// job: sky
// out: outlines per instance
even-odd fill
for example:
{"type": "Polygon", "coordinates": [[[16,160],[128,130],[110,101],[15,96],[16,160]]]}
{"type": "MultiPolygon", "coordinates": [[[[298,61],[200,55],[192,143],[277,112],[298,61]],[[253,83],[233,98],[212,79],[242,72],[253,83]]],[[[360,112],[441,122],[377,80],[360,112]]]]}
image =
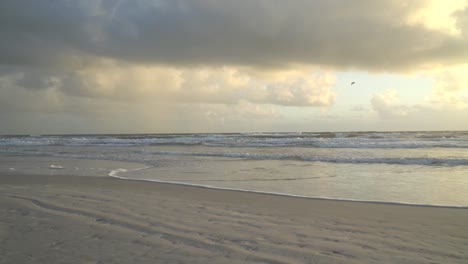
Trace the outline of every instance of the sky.
{"type": "Polygon", "coordinates": [[[158,133],[321,131],[468,130],[468,0],[235,0],[1,0],[0,8],[0,134],[158,133]]]}

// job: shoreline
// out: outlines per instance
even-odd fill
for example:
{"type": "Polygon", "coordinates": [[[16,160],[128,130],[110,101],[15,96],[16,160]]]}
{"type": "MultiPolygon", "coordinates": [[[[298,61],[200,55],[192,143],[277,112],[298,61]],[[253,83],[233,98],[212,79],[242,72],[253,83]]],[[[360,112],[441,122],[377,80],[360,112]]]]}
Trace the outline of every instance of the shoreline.
{"type": "Polygon", "coordinates": [[[444,208],[453,209],[468,209],[468,205],[449,205],[427,204],[421,204],[405,202],[391,201],[365,200],[349,199],[341,198],[319,197],[282,193],[262,191],[258,191],[245,189],[240,189],[230,188],[211,186],[212,185],[194,184],[181,182],[160,180],[152,179],[141,179],[137,178],[135,179],[119,176],[111,171],[108,175],[109,177],[121,180],[132,181],[137,181],[153,183],[160,184],[167,184],[174,185],[187,186],[204,189],[210,189],[217,190],[238,192],[243,193],[249,193],[260,194],[292,198],[296,198],[318,200],[325,200],[345,202],[369,203],[371,204],[394,205],[410,206],[423,207],[444,208]]]}
{"type": "MultiPolygon", "coordinates": [[[[394,185],[390,185],[390,191],[386,192],[387,185],[381,184],[382,195],[371,188],[362,189],[364,196],[357,192],[347,192],[348,186],[340,185],[342,192],[333,191],[333,186],[329,191],[322,192],[317,187],[313,187],[311,191],[301,191],[297,192],[292,188],[272,188],[260,186],[257,188],[246,185],[220,184],[215,183],[207,184],[202,181],[185,182],[176,180],[172,181],[169,177],[165,177],[164,172],[150,170],[155,167],[144,162],[130,161],[121,161],[109,159],[98,159],[45,156],[0,155],[3,160],[12,164],[9,171],[5,171],[8,166],[3,167],[4,174],[13,173],[39,175],[50,175],[93,176],[112,177],[132,181],[142,181],[182,185],[221,190],[238,191],[245,193],[259,193],[289,197],[294,197],[310,199],[332,200],[371,203],[430,207],[453,208],[468,209],[468,202],[463,195],[465,190],[463,176],[459,173],[451,185],[437,189],[431,190],[431,187],[415,188],[423,191],[402,192],[401,196],[390,193],[394,185]],[[17,172],[14,163],[18,157],[23,164],[38,163],[41,167],[37,172],[29,168],[22,170],[20,166],[17,172]],[[135,178],[120,176],[124,172],[138,171],[150,169],[146,178],[143,171],[141,178],[135,178]],[[431,195],[427,196],[425,192],[435,192],[441,196],[433,199],[431,195]],[[153,179],[152,174],[157,175],[161,174],[161,179],[153,179]],[[455,185],[458,180],[463,185],[455,185]],[[367,194],[365,190],[371,190],[367,194]]],[[[359,182],[360,178],[347,183],[351,188],[355,184],[370,184],[365,181],[359,182]]],[[[338,181],[323,182],[331,186],[338,181]]],[[[309,181],[310,186],[319,186],[309,181]]],[[[422,184],[418,186],[426,186],[422,184]]]]}
{"type": "MultiPolygon", "coordinates": [[[[196,184],[152,179],[135,179],[119,176],[114,173],[118,173],[120,169],[110,171],[107,175],[97,176],[86,176],[66,174],[61,174],[59,173],[50,175],[42,174],[34,174],[16,173],[16,172],[0,174],[0,177],[10,177],[9,180],[15,181],[15,179],[11,179],[17,177],[21,178],[25,177],[29,178],[30,177],[46,178],[51,177],[56,178],[59,182],[64,178],[70,179],[73,178],[77,178],[81,180],[83,177],[99,179],[107,178],[113,180],[119,180],[125,182],[139,182],[158,185],[165,185],[186,187],[204,190],[208,190],[231,192],[239,193],[239,195],[244,194],[263,195],[275,197],[283,197],[287,199],[300,199],[320,201],[325,201],[349,203],[374,204],[377,205],[400,206],[436,208],[447,209],[453,209],[468,210],[468,205],[448,205],[426,204],[409,203],[405,202],[391,201],[363,200],[339,198],[319,197],[272,192],[230,188],[212,186],[210,185],[196,184]]],[[[135,170],[145,169],[146,167],[136,168],[135,170]]],[[[0,184],[4,180],[0,178],[0,184]]]]}
{"type": "Polygon", "coordinates": [[[73,263],[87,261],[91,263],[159,263],[381,263],[468,263],[468,254],[465,249],[468,244],[468,210],[457,208],[445,208],[316,199],[212,189],[163,183],[124,180],[107,177],[85,177],[81,176],[0,174],[0,256],[0,263],[73,263]]]}

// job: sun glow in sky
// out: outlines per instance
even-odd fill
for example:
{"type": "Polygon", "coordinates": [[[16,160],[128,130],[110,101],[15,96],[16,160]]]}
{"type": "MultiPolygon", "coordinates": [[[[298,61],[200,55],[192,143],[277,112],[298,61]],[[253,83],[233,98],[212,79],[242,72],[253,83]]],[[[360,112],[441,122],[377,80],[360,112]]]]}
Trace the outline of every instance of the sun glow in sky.
{"type": "Polygon", "coordinates": [[[313,0],[270,1],[252,0],[227,1],[195,0],[95,0],[71,1],[4,0],[0,2],[0,134],[101,133],[222,132],[277,131],[440,130],[468,130],[468,0],[412,0],[313,0]]]}

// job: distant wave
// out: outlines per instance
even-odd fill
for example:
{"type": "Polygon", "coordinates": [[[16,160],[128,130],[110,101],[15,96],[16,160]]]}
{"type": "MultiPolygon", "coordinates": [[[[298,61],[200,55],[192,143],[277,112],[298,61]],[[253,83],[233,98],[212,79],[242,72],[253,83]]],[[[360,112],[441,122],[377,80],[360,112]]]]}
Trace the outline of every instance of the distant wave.
{"type": "Polygon", "coordinates": [[[258,148],[283,147],[326,148],[360,148],[387,149],[398,148],[405,149],[428,148],[468,148],[468,132],[411,132],[399,133],[365,132],[333,133],[258,133],[236,134],[199,134],[135,135],[105,135],[71,136],[0,136],[0,146],[91,146],[114,147],[139,146],[196,146],[219,147],[254,147],[258,148]]]}
{"type": "Polygon", "coordinates": [[[468,166],[468,159],[454,159],[432,158],[369,158],[361,157],[357,158],[351,157],[327,157],[307,156],[284,154],[261,154],[239,153],[212,153],[190,152],[154,151],[156,152],[147,152],[148,154],[155,155],[189,156],[221,157],[257,160],[287,160],[300,161],[317,162],[340,163],[365,164],[387,164],[410,165],[419,165],[442,166],[468,166]]]}
{"type": "Polygon", "coordinates": [[[44,156],[68,158],[91,159],[110,160],[134,162],[140,162],[152,164],[152,162],[155,158],[151,156],[173,156],[175,159],[178,156],[209,157],[227,158],[249,160],[284,160],[308,162],[318,162],[342,164],[373,164],[406,165],[437,166],[446,166],[450,167],[461,166],[468,166],[468,159],[464,158],[446,158],[424,157],[380,157],[358,156],[342,156],[338,157],[322,156],[314,156],[311,154],[266,154],[239,152],[193,152],[171,151],[149,151],[141,150],[125,153],[125,156],[120,153],[115,154],[109,153],[79,153],[47,151],[31,150],[0,149],[0,153],[5,153],[11,155],[21,155],[44,156]]]}

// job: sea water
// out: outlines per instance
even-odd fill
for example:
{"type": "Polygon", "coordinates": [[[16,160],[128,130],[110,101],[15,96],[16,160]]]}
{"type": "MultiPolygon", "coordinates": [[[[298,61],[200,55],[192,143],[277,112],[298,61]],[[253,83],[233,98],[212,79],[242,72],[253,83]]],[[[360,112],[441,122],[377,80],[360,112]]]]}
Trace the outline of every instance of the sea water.
{"type": "Polygon", "coordinates": [[[452,206],[468,206],[468,132],[379,132],[301,133],[189,134],[82,135],[0,136],[0,172],[7,173],[67,174],[108,176],[131,180],[158,181],[218,188],[273,193],[285,195],[353,200],[452,206]]]}

